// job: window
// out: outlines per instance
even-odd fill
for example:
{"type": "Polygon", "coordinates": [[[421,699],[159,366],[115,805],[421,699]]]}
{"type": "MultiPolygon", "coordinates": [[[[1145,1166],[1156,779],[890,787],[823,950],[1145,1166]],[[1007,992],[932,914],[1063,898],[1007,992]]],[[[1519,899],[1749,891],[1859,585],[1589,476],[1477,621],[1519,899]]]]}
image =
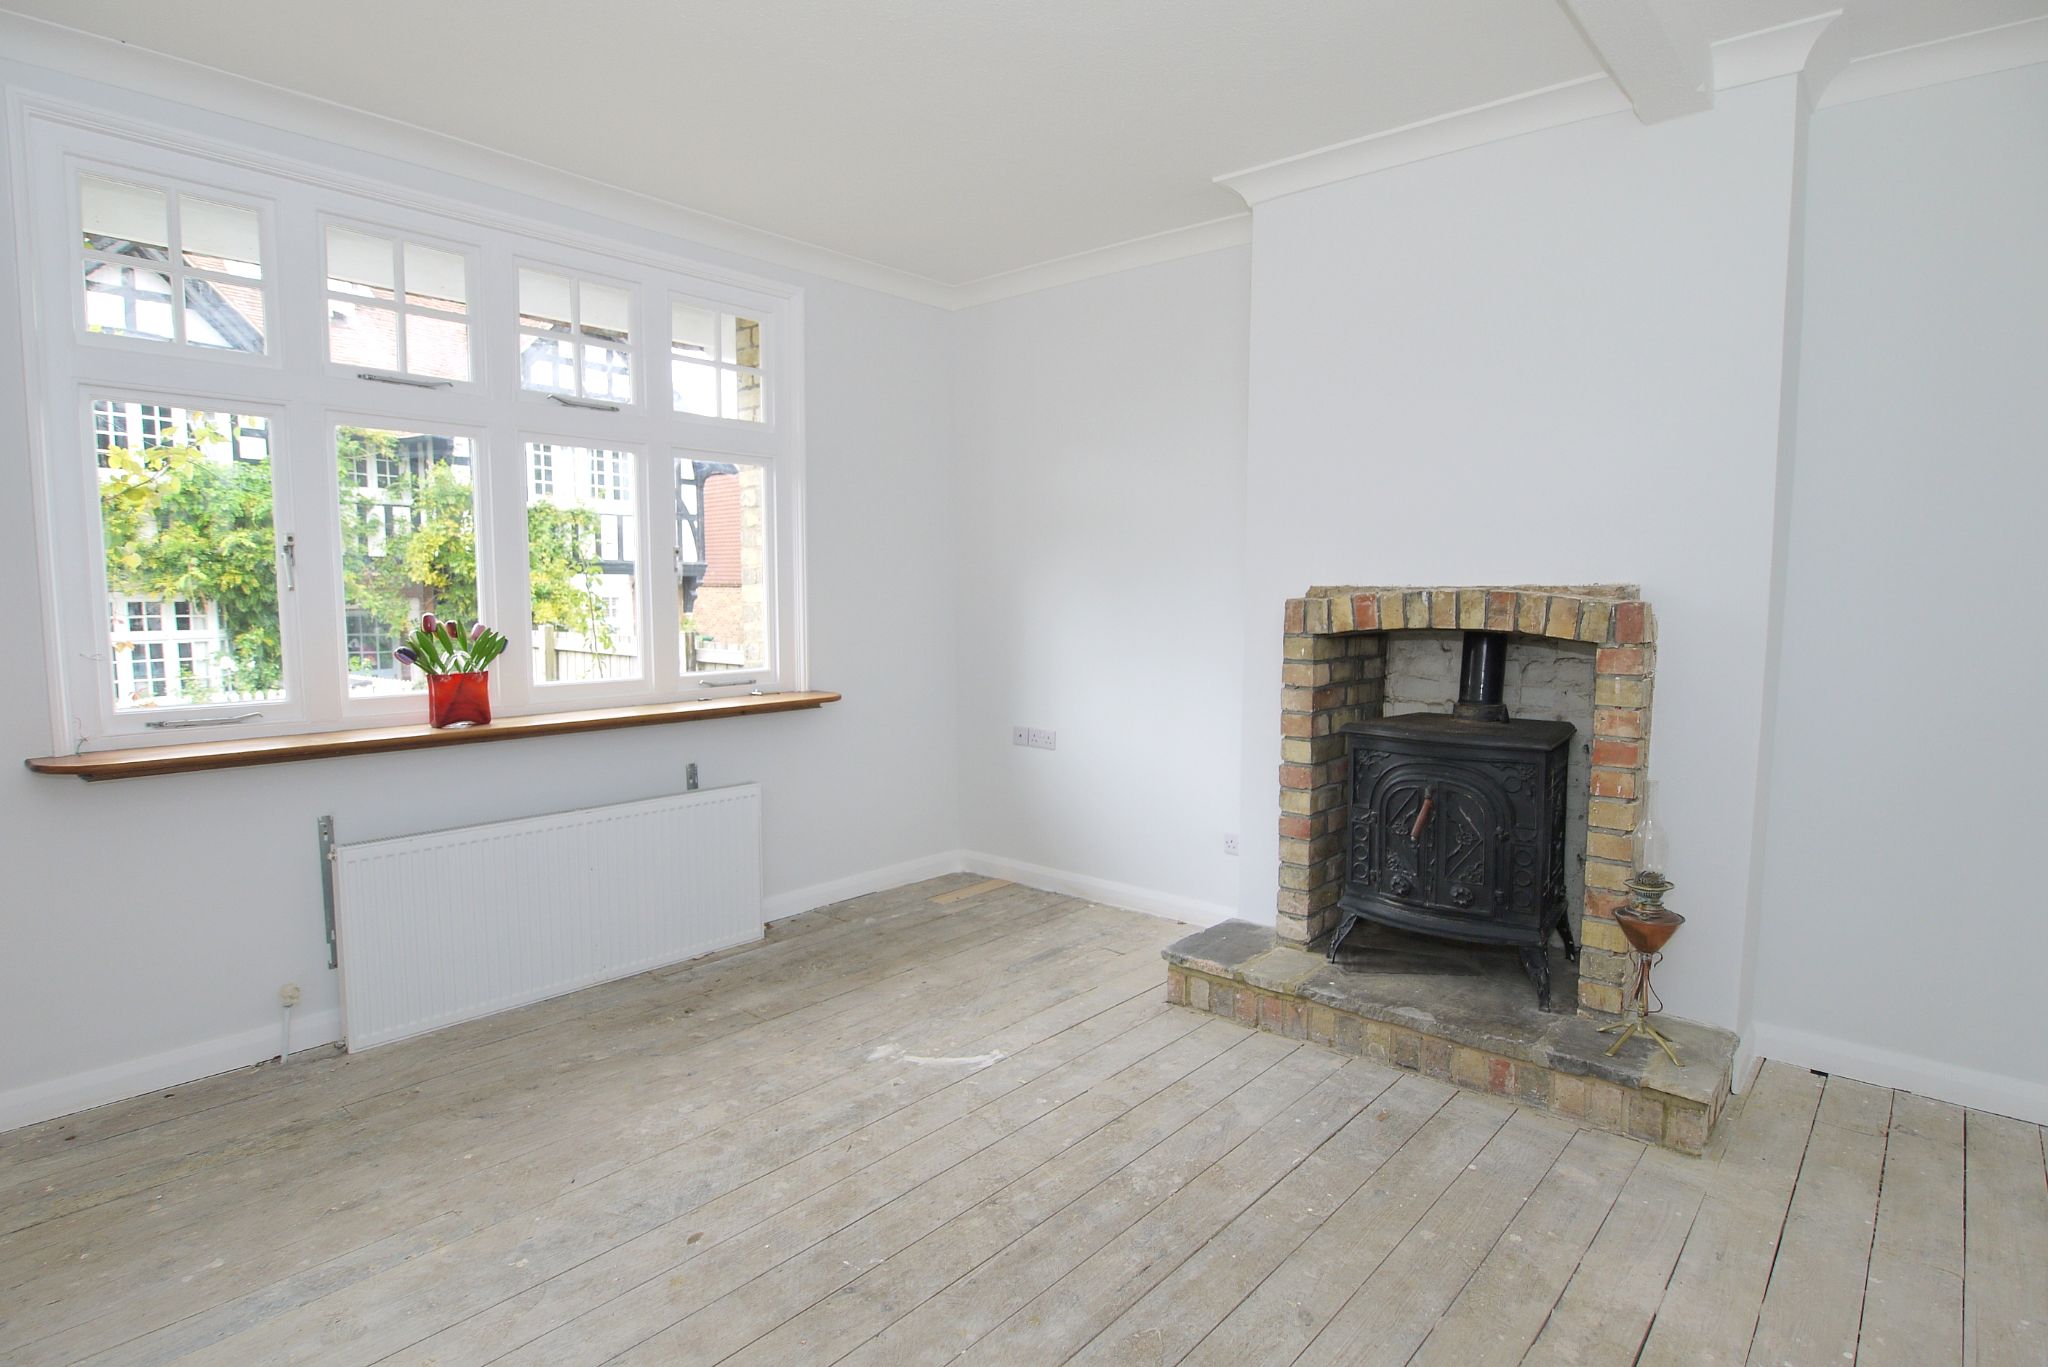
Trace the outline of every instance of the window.
{"type": "MultiPolygon", "coordinates": [[[[528,584],[536,682],[543,685],[637,678],[641,676],[638,546],[633,454],[615,450],[565,447],[551,449],[567,468],[587,470],[583,497],[535,492],[528,505],[528,584]]],[[[529,461],[544,447],[529,443],[529,461]]]]}
{"type": "Polygon", "coordinates": [[[265,352],[266,294],[264,282],[261,217],[255,208],[177,191],[160,184],[135,183],[87,173],[77,178],[86,329],[93,334],[247,353],[265,352]]]}
{"type": "Polygon", "coordinates": [[[679,575],[677,604],[681,654],[686,672],[710,672],[765,668],[769,662],[768,519],[767,473],[764,467],[682,457],[677,457],[679,575]]]}
{"type": "Polygon", "coordinates": [[[469,622],[479,617],[474,486],[474,444],[466,436],[344,425],[336,428],[347,685],[350,698],[424,692],[426,680],[378,643],[394,637],[428,613],[469,622]]]}
{"type": "Polygon", "coordinates": [[[518,270],[521,384],[529,390],[625,404],[633,400],[631,333],[632,296],[628,289],[528,267],[518,270]]]}
{"type": "Polygon", "coordinates": [[[674,410],[680,413],[755,422],[764,421],[762,321],[681,301],[671,301],[671,360],[674,410]]]}
{"type": "Polygon", "coordinates": [[[460,253],[349,227],[330,225],[326,232],[327,335],[330,360],[338,365],[459,382],[471,379],[467,259],[460,253]]]}
{"type": "Polygon", "coordinates": [[[28,198],[27,260],[40,309],[91,323],[43,337],[36,476],[48,510],[56,747],[62,751],[423,721],[425,681],[396,652],[423,615],[490,623],[513,643],[492,670],[492,707],[500,716],[719,696],[716,688],[790,689],[804,682],[795,592],[801,316],[794,290],[509,225],[493,212],[273,169],[122,138],[111,115],[84,125],[53,105],[19,121],[24,174],[51,192],[28,198]],[[647,355],[640,334],[669,314],[674,402],[641,401],[647,355]],[[776,384],[763,383],[773,341],[776,384]]]}
{"type": "Polygon", "coordinates": [[[113,443],[99,452],[97,513],[106,590],[117,599],[106,646],[116,662],[114,708],[118,711],[232,701],[270,700],[284,697],[274,492],[268,461],[240,459],[231,433],[268,427],[266,418],[212,412],[176,404],[134,405],[115,398],[90,399],[95,435],[120,426],[108,418],[145,408],[157,415],[153,445],[133,449],[113,443]],[[179,673],[166,673],[166,624],[177,638],[179,673]],[[213,679],[216,661],[220,666],[218,688],[197,686],[213,679]]]}

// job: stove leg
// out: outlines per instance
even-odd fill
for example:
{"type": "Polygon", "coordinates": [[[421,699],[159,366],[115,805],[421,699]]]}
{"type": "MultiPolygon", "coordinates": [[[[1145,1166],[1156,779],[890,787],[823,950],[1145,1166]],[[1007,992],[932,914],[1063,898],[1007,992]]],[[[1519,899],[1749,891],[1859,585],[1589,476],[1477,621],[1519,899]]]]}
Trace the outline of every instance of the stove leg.
{"type": "Polygon", "coordinates": [[[1339,948],[1344,940],[1360,922],[1363,918],[1354,913],[1346,916],[1332,936],[1328,944],[1326,952],[1327,962],[1336,963],[1339,948]]]}
{"type": "Polygon", "coordinates": [[[1519,952],[1524,970],[1537,986],[1540,1009],[1548,1010],[1551,1002],[1551,979],[1546,950],[1542,947],[1522,947],[1519,952]]]}
{"type": "Polygon", "coordinates": [[[1563,943],[1567,960],[1574,963],[1578,962],[1578,947],[1571,932],[1568,915],[1559,918],[1556,924],[1557,932],[1563,943]]]}

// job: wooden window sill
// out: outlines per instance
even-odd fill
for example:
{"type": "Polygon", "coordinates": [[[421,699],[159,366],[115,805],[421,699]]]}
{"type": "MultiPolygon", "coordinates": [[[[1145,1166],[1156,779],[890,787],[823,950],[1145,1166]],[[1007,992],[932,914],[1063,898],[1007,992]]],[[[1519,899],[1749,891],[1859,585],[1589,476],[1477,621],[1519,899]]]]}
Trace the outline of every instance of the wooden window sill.
{"type": "Polygon", "coordinates": [[[91,781],[181,773],[666,724],[816,708],[841,700],[836,692],[806,691],[501,718],[485,726],[444,730],[415,725],[122,749],[30,759],[24,762],[33,772],[76,777],[91,781]]]}

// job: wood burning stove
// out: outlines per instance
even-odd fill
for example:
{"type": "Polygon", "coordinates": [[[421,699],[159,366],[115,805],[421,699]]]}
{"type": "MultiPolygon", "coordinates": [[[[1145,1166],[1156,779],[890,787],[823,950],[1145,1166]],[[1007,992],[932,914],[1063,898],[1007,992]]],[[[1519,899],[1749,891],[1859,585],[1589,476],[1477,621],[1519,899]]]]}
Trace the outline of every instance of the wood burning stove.
{"type": "Polygon", "coordinates": [[[1510,719],[1501,699],[1507,637],[1500,632],[1466,633],[1459,698],[1452,715],[1412,714],[1346,725],[1349,794],[1347,857],[1339,909],[1343,917],[1328,946],[1329,959],[1361,919],[1440,937],[1516,948],[1545,1008],[1550,1005],[1549,938],[1554,930],[1575,961],[1565,899],[1565,803],[1571,723],[1510,719]]]}

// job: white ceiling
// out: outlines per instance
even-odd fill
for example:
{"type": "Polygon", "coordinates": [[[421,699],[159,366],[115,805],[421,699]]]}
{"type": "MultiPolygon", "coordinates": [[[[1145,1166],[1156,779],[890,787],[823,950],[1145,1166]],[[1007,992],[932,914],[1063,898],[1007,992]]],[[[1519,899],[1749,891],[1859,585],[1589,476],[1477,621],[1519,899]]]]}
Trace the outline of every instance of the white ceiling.
{"type": "MultiPolygon", "coordinates": [[[[943,284],[957,285],[1243,212],[1215,176],[1600,72],[1602,64],[1555,0],[584,0],[209,0],[203,7],[150,0],[3,0],[7,9],[422,128],[943,284]]],[[[1841,60],[2048,13],[2047,0],[1685,0],[1712,41],[1847,5],[1832,37],[1841,60]]]]}

